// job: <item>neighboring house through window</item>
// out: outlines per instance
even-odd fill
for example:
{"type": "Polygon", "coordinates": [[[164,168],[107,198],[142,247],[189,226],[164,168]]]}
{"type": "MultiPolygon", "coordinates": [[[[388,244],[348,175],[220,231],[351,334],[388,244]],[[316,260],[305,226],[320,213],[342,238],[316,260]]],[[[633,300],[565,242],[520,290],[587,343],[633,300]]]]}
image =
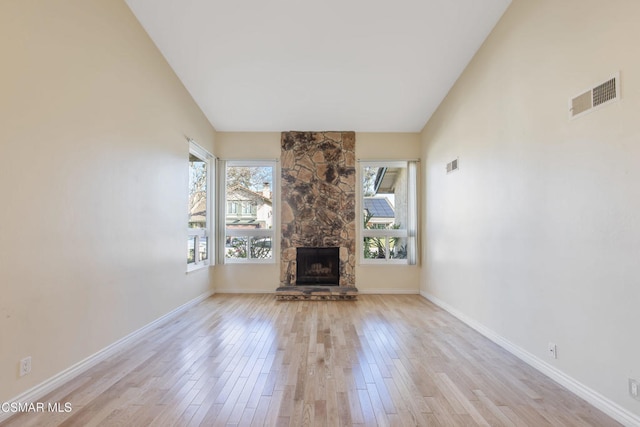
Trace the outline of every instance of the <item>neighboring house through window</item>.
{"type": "Polygon", "coordinates": [[[274,215],[275,211],[274,194],[275,161],[224,161],[224,192],[225,200],[223,204],[226,208],[224,214],[224,241],[220,244],[224,249],[221,257],[224,262],[274,262],[274,215]]]}

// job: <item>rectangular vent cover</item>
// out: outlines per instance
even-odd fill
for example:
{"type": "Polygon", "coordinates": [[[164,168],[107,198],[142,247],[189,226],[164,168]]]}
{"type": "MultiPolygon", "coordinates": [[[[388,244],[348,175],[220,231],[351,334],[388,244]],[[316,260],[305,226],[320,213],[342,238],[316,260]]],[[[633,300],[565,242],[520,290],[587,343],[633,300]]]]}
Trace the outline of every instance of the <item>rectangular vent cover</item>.
{"type": "Polygon", "coordinates": [[[606,81],[574,97],[570,101],[569,106],[570,118],[574,118],[600,107],[612,102],[617,101],[620,97],[620,92],[619,73],[617,73],[606,81]]]}
{"type": "Polygon", "coordinates": [[[458,170],[458,159],[456,159],[448,163],[446,168],[448,173],[458,170]]]}
{"type": "Polygon", "coordinates": [[[590,90],[572,99],[572,103],[571,107],[572,115],[575,116],[591,109],[592,107],[592,91],[590,90]]]}

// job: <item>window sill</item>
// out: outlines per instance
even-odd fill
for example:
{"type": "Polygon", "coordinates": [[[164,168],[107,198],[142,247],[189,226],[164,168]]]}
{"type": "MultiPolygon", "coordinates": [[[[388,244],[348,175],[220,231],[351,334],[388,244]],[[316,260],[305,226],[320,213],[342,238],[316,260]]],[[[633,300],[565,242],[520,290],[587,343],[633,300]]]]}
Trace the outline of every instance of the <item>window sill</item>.
{"type": "Polygon", "coordinates": [[[259,259],[225,259],[224,264],[233,265],[233,264],[237,265],[256,264],[276,264],[276,261],[272,259],[267,260],[259,259]]]}
{"type": "Polygon", "coordinates": [[[391,265],[408,266],[410,265],[406,259],[392,260],[387,260],[361,259],[360,261],[360,265],[373,265],[382,266],[391,265]]]}
{"type": "Polygon", "coordinates": [[[188,274],[193,272],[202,270],[211,267],[211,265],[209,264],[199,264],[197,265],[188,265],[185,274],[188,274]]]}

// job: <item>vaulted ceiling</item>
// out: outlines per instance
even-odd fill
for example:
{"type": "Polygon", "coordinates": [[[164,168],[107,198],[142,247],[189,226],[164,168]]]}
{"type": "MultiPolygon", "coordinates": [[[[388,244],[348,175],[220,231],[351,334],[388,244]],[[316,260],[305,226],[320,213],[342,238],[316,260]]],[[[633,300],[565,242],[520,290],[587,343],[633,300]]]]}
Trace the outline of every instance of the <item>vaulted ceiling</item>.
{"type": "Polygon", "coordinates": [[[415,132],[420,131],[502,15],[512,0],[255,0],[125,0],[135,15],[215,128],[220,131],[347,130],[375,132],[415,132]]]}

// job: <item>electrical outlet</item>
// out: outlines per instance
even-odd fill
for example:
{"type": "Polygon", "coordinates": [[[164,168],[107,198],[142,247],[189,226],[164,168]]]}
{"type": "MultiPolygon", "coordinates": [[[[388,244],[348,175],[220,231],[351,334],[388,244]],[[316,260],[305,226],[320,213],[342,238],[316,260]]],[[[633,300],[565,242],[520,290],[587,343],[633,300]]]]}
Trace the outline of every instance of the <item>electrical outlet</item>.
{"type": "Polygon", "coordinates": [[[556,359],[557,359],[557,347],[555,343],[549,342],[548,345],[548,353],[551,358],[556,359]]]}
{"type": "Polygon", "coordinates": [[[629,378],[629,393],[634,399],[639,400],[640,400],[640,382],[636,380],[629,378]]]}
{"type": "Polygon", "coordinates": [[[21,377],[26,375],[30,373],[31,372],[31,368],[32,362],[31,355],[20,360],[19,367],[19,374],[21,377]]]}

